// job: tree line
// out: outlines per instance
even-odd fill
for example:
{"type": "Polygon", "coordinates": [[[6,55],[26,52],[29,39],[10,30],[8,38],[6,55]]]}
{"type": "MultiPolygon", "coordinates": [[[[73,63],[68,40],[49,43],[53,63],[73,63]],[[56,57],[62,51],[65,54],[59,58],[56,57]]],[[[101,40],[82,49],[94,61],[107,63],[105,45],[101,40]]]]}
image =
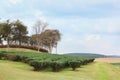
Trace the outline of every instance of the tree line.
{"type": "Polygon", "coordinates": [[[51,53],[53,48],[57,48],[57,45],[58,43],[61,39],[61,32],[60,34],[59,30],[53,29],[47,29],[48,23],[41,21],[41,20],[36,22],[36,23],[32,29],[33,34],[29,36],[27,35],[29,34],[28,31],[27,26],[24,24],[19,20],[13,21],[8,20],[0,22],[0,45],[3,45],[3,42],[6,41],[7,43],[7,47],[9,47],[11,45],[20,45],[35,46],[38,48],[38,52],[41,47],[46,49],[51,53]]]}

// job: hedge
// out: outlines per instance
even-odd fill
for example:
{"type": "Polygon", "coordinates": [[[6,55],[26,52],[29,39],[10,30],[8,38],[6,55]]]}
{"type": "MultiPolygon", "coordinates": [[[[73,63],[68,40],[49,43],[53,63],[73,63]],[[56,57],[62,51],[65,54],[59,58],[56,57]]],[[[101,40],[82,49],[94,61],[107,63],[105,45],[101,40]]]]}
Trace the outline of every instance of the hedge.
{"type": "Polygon", "coordinates": [[[67,56],[63,55],[51,54],[34,53],[22,52],[8,52],[10,53],[5,52],[1,52],[0,55],[0,59],[2,59],[2,58],[14,61],[20,61],[28,64],[33,67],[34,67],[35,72],[36,71],[39,71],[44,69],[51,68],[52,71],[57,72],[65,68],[72,68],[72,70],[76,70],[78,68],[82,65],[85,65],[94,61],[94,59],[92,58],[83,58],[79,57],[67,56]]]}
{"type": "MultiPolygon", "coordinates": [[[[10,48],[22,48],[34,50],[38,51],[38,47],[34,46],[30,46],[26,45],[28,46],[24,45],[9,45],[10,48]]],[[[41,52],[47,52],[49,51],[41,47],[39,50],[41,52]]],[[[7,48],[7,45],[0,45],[0,48],[7,48]]]]}

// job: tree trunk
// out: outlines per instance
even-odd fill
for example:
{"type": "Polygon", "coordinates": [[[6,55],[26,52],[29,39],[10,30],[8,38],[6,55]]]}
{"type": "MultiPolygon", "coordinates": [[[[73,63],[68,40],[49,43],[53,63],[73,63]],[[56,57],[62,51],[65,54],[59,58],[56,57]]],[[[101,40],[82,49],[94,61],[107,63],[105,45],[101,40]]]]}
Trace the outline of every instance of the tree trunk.
{"type": "Polygon", "coordinates": [[[38,53],[40,50],[40,46],[38,44],[37,49],[38,47],[38,53]]]}
{"type": "Polygon", "coordinates": [[[49,49],[49,53],[52,53],[52,46],[50,44],[49,49]]]}
{"type": "Polygon", "coordinates": [[[56,55],[57,53],[57,44],[56,46],[56,55]]]}
{"type": "Polygon", "coordinates": [[[74,67],[72,67],[72,70],[75,71],[77,69],[74,67]]]}
{"type": "Polygon", "coordinates": [[[6,47],[8,53],[9,49],[9,38],[7,36],[7,49],[6,47]]]}
{"type": "Polygon", "coordinates": [[[19,44],[21,47],[21,40],[19,40],[19,44]]]}

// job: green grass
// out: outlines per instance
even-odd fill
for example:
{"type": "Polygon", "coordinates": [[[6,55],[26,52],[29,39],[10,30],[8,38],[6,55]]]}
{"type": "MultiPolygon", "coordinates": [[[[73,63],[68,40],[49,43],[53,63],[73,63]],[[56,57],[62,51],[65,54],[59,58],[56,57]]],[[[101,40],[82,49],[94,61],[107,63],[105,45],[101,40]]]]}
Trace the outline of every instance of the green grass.
{"type": "Polygon", "coordinates": [[[120,68],[120,63],[112,63],[112,65],[116,65],[115,66],[120,68]]]}
{"type": "Polygon", "coordinates": [[[110,64],[97,62],[89,64],[90,65],[83,66],[80,68],[79,68],[75,71],[71,71],[71,69],[67,69],[59,72],[53,72],[45,71],[35,72],[34,73],[33,68],[26,64],[19,62],[14,62],[10,61],[0,60],[0,80],[120,80],[120,68],[114,66],[110,64]]]}
{"type": "Polygon", "coordinates": [[[40,53],[40,52],[33,50],[21,48],[0,48],[0,53],[2,51],[15,52],[35,52],[33,53],[37,52],[35,53],[40,53]]]}
{"type": "Polygon", "coordinates": [[[120,66],[120,63],[111,63],[114,65],[120,66]]]}
{"type": "Polygon", "coordinates": [[[74,56],[68,56],[55,54],[51,54],[39,53],[39,54],[35,52],[26,52],[25,50],[21,51],[17,51],[13,49],[12,51],[12,49],[6,52],[3,48],[2,51],[0,53],[0,59],[3,59],[1,60],[5,59],[15,61],[25,62],[30,65],[34,67],[34,70],[38,71],[41,70],[49,68],[51,68],[51,71],[59,71],[65,68],[70,68],[71,66],[72,70],[74,70],[79,67],[84,64],[84,65],[88,63],[90,63],[94,61],[94,59],[90,58],[85,58],[74,56]]]}
{"type": "MultiPolygon", "coordinates": [[[[83,66],[80,68],[79,68],[75,71],[71,71],[71,69],[70,68],[62,70],[63,71],[57,72],[52,72],[45,70],[47,71],[42,71],[36,72],[32,70],[34,69],[30,66],[26,64],[19,62],[15,62],[4,60],[0,60],[0,80],[120,80],[120,67],[117,67],[111,64],[98,62],[95,62],[88,65],[83,66]]],[[[9,48],[9,52],[30,52],[39,53],[36,51],[31,50],[16,48],[16,49],[14,48],[9,48]]],[[[0,51],[4,51],[7,49],[5,48],[0,48],[0,51]]],[[[120,64],[116,64],[114,65],[120,66],[120,64]]]]}

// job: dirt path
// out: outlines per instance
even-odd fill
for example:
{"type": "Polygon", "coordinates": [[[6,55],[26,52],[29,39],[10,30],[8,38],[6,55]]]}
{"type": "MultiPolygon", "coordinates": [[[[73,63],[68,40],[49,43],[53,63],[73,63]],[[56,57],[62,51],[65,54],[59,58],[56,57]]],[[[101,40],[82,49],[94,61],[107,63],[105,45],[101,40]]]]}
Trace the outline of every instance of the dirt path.
{"type": "Polygon", "coordinates": [[[101,62],[114,63],[120,63],[120,58],[96,58],[95,61],[97,62],[101,62]]]}

